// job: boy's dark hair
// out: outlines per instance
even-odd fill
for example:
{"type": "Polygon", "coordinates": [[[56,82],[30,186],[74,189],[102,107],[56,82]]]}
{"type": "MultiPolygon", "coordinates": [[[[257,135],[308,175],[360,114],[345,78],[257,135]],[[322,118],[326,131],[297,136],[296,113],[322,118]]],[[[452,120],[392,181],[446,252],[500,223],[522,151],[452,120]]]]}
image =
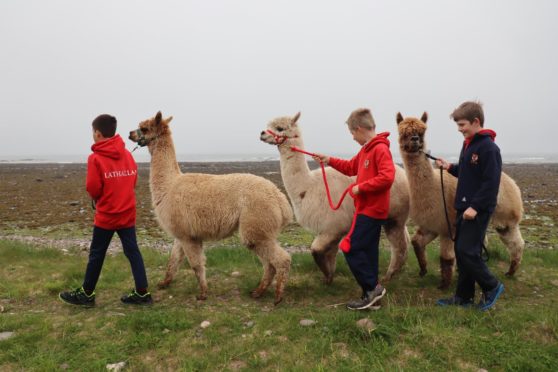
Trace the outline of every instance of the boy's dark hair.
{"type": "Polygon", "coordinates": [[[482,106],[482,102],[476,101],[478,102],[468,101],[463,103],[459,107],[454,110],[450,117],[456,122],[460,120],[467,120],[472,123],[475,118],[479,118],[480,126],[483,127],[484,123],[484,114],[482,106]]]}
{"type": "Polygon", "coordinates": [[[101,114],[94,119],[92,123],[93,130],[98,130],[105,138],[109,138],[114,136],[116,132],[117,122],[115,117],[108,114],[101,114]]]}
{"type": "Polygon", "coordinates": [[[376,126],[370,110],[365,108],[361,108],[353,111],[350,115],[346,122],[351,130],[355,130],[360,127],[367,129],[375,129],[376,126]]]}

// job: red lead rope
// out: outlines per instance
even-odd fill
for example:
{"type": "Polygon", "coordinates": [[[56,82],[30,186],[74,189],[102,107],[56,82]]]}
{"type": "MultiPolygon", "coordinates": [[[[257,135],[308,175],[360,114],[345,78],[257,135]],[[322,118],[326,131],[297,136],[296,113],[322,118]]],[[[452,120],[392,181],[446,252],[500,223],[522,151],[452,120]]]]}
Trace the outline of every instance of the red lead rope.
{"type": "MultiPolygon", "coordinates": [[[[354,199],[354,194],[352,193],[352,189],[355,184],[349,185],[344,191],[338,203],[334,206],[331,196],[329,187],[326,175],[324,163],[320,161],[320,163],[323,179],[325,186],[329,204],[331,209],[335,210],[339,209],[348,192],[354,199]]],[[[316,154],[305,151],[294,146],[289,147],[293,151],[299,152],[313,157],[317,155],[316,154]]]]}
{"type": "MultiPolygon", "coordinates": [[[[338,203],[334,206],[331,196],[329,187],[323,162],[320,161],[320,164],[323,178],[330,207],[333,211],[339,209],[348,192],[354,199],[354,194],[352,193],[352,189],[355,184],[354,183],[350,185],[346,188],[341,197],[338,203]]],[[[291,138],[283,135],[279,135],[274,132],[270,130],[265,131],[273,136],[278,145],[282,144],[286,139],[291,138]]],[[[298,152],[314,157],[316,154],[303,150],[295,146],[290,146],[290,150],[298,152]]]]}

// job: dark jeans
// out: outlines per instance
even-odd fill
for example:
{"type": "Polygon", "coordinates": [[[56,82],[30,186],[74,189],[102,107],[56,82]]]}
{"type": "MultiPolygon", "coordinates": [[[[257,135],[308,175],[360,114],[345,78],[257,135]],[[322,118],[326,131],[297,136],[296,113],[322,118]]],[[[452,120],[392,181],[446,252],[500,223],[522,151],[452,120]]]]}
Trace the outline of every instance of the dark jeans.
{"type": "Polygon", "coordinates": [[[381,226],[385,223],[385,220],[380,220],[364,215],[357,214],[356,221],[350,237],[351,248],[348,253],[345,253],[345,259],[353,275],[363,291],[370,291],[374,289],[378,283],[379,249],[379,243],[381,230],[381,226]]]}
{"type": "Polygon", "coordinates": [[[457,264],[459,272],[456,291],[456,295],[462,298],[467,299],[474,298],[476,281],[484,292],[494,289],[498,285],[498,281],[488,268],[481,256],[483,243],[491,214],[487,212],[479,212],[474,220],[463,220],[463,211],[458,211],[455,250],[457,264]]]}
{"type": "Polygon", "coordinates": [[[122,243],[124,252],[130,263],[135,283],[136,289],[147,289],[148,285],[143,259],[137,244],[135,227],[131,227],[117,230],[107,230],[94,225],[93,236],[90,248],[89,259],[87,266],[83,287],[85,290],[92,291],[95,289],[104,261],[108,247],[115,232],[117,233],[122,243]]]}

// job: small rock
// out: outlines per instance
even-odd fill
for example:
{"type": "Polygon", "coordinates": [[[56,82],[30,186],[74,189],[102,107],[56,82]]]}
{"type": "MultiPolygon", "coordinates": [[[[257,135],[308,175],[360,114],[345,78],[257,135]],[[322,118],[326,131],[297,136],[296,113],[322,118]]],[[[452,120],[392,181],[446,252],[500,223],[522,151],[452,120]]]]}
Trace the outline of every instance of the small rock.
{"type": "Polygon", "coordinates": [[[119,372],[120,371],[126,366],[126,362],[121,362],[112,364],[108,364],[106,365],[106,369],[109,371],[119,372]]]}
{"type": "Polygon", "coordinates": [[[1,304],[0,306],[0,313],[2,313],[6,310],[5,309],[1,304]]]}
{"type": "Polygon", "coordinates": [[[249,322],[245,322],[244,325],[246,328],[250,328],[254,326],[254,322],[252,321],[247,321],[249,322]]]}
{"type": "Polygon", "coordinates": [[[316,321],[309,319],[304,319],[299,322],[299,324],[302,326],[311,326],[315,324],[316,322],[316,321]]]}
{"type": "Polygon", "coordinates": [[[209,321],[205,320],[201,322],[200,327],[203,329],[207,328],[212,324],[209,321]]]}
{"type": "Polygon", "coordinates": [[[555,286],[558,287],[558,280],[551,280],[550,283],[555,286]]]}
{"type": "Polygon", "coordinates": [[[68,363],[64,363],[58,367],[61,368],[59,369],[65,370],[69,369],[69,365],[68,363]]]}
{"type": "Polygon", "coordinates": [[[361,319],[356,322],[357,326],[358,327],[368,332],[371,332],[376,329],[376,327],[373,321],[367,318],[362,318],[364,319],[361,319]]]}
{"type": "Polygon", "coordinates": [[[70,201],[68,204],[71,206],[77,206],[79,205],[79,201],[70,201]]]}
{"type": "Polygon", "coordinates": [[[171,333],[170,332],[170,330],[165,328],[162,333],[165,334],[171,333]]]}
{"type": "Polygon", "coordinates": [[[264,336],[271,336],[273,332],[271,330],[267,330],[264,332],[264,336]]]}
{"type": "Polygon", "coordinates": [[[241,273],[237,271],[235,271],[231,273],[231,277],[240,277],[241,275],[241,273]]]}
{"type": "Polygon", "coordinates": [[[476,371],[478,372],[487,372],[489,371],[483,368],[481,368],[476,371]]]}
{"type": "Polygon", "coordinates": [[[6,340],[14,336],[14,332],[10,332],[8,331],[6,332],[0,332],[0,341],[6,340]]]}
{"type": "Polygon", "coordinates": [[[37,177],[36,182],[43,182],[43,180],[39,178],[38,179],[37,177]]]}

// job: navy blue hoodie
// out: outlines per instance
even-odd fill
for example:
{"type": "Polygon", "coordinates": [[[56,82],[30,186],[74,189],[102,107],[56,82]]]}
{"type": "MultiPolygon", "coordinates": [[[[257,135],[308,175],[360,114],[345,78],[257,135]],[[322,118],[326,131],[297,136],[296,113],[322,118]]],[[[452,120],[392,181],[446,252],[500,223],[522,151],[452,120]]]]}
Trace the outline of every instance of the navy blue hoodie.
{"type": "Polygon", "coordinates": [[[449,170],[450,173],[458,178],[457,188],[454,206],[458,211],[462,212],[470,206],[478,212],[485,212],[492,213],[496,207],[502,169],[502,161],[499,147],[494,142],[496,135],[494,131],[487,129],[483,129],[473,136],[470,141],[465,140],[460,156],[458,164],[452,164],[449,170]]]}

